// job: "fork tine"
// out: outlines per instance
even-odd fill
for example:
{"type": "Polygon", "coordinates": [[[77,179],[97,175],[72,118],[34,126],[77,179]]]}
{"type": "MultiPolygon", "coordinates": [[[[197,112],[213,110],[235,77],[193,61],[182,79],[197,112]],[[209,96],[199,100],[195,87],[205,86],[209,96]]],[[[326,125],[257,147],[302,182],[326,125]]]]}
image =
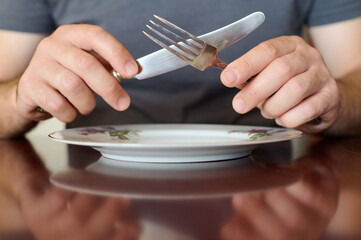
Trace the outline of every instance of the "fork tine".
{"type": "Polygon", "coordinates": [[[166,49],[183,60],[188,63],[193,60],[189,58],[175,50],[171,48],[167,45],[155,38],[151,35],[144,31],[142,32],[150,39],[156,43],[160,46],[166,49]]]}
{"type": "Polygon", "coordinates": [[[191,42],[187,42],[187,40],[181,37],[175,33],[166,28],[159,24],[158,24],[151,20],[149,20],[151,23],[160,29],[164,32],[169,34],[169,35],[182,42],[199,53],[201,47],[197,46],[191,42]]]}
{"type": "Polygon", "coordinates": [[[174,24],[161,17],[157,16],[159,15],[154,15],[155,19],[156,18],[168,26],[175,29],[179,32],[185,35],[203,46],[205,43],[200,39],[196,36],[186,31],[174,24]]]}
{"type": "Polygon", "coordinates": [[[169,42],[178,48],[191,56],[196,57],[197,55],[197,54],[184,47],[180,45],[176,42],[163,34],[151,27],[152,26],[146,25],[148,28],[160,37],[165,40],[169,42]]]}

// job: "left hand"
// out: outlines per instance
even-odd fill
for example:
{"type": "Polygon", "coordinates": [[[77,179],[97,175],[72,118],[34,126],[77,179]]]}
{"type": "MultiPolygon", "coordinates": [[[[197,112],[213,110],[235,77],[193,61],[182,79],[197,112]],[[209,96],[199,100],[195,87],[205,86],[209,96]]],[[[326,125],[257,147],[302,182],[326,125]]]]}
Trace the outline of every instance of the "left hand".
{"type": "Polygon", "coordinates": [[[336,174],[336,169],[332,166],[325,163],[320,160],[318,154],[307,159],[298,160],[298,165],[296,169],[304,169],[304,175],[299,181],[283,188],[278,188],[258,193],[248,193],[236,195],[232,198],[233,205],[235,210],[234,216],[222,226],[221,232],[222,240],[245,239],[280,240],[284,239],[301,240],[310,240],[321,239],[336,211],[338,204],[339,190],[339,180],[336,174]]]}
{"type": "Polygon", "coordinates": [[[263,42],[230,64],[221,74],[221,80],[226,87],[237,87],[243,89],[233,98],[233,108],[239,113],[246,113],[257,106],[260,110],[264,118],[271,119],[275,119],[277,124],[288,128],[297,128],[306,132],[311,133],[321,132],[333,124],[339,112],[340,96],[336,82],[326,65],[320,52],[311,46],[298,36],[283,36],[263,42]],[[321,123],[317,125],[307,124],[317,117],[321,118],[321,123]],[[245,82],[253,76],[256,76],[248,83],[245,82]]]}

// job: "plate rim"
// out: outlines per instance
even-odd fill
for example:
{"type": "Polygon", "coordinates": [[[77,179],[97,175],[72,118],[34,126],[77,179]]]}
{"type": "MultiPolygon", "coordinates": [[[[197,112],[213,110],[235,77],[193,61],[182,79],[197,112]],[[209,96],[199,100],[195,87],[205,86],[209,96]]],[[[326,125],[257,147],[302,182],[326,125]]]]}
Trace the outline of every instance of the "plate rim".
{"type": "Polygon", "coordinates": [[[263,126],[249,125],[216,124],[187,123],[155,123],[145,124],[122,124],[100,125],[88,126],[72,128],[56,131],[49,133],[48,136],[51,139],[58,142],[75,145],[95,147],[120,148],[124,147],[129,148],[165,148],[163,147],[172,148],[191,148],[210,147],[208,146],[217,147],[235,146],[248,145],[255,145],[275,142],[286,141],[294,139],[303,136],[303,132],[299,130],[287,128],[263,126]],[[152,142],[143,143],[131,142],[96,142],[76,140],[71,140],[61,139],[53,136],[62,132],[78,130],[78,129],[104,127],[119,127],[121,126],[129,126],[136,127],[134,126],[145,127],[153,126],[162,127],[175,127],[179,126],[186,127],[198,127],[196,126],[210,127],[214,126],[221,127],[244,128],[249,130],[256,129],[261,129],[282,130],[286,131],[293,133],[288,136],[261,140],[244,140],[244,139],[236,141],[208,142],[185,142],[181,143],[177,142],[176,143],[152,142]]]}

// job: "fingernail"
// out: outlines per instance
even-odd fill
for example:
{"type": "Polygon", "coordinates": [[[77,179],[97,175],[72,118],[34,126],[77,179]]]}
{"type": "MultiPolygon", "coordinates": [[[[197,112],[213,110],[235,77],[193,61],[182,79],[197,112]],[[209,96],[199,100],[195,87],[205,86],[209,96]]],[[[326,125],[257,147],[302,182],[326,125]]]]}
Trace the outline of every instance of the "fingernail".
{"type": "Polygon", "coordinates": [[[133,76],[133,75],[137,74],[138,68],[137,64],[133,61],[128,61],[125,66],[125,69],[127,73],[129,76],[133,76]]]}
{"type": "Polygon", "coordinates": [[[229,85],[231,85],[235,84],[238,79],[238,75],[235,71],[231,70],[230,70],[226,72],[224,76],[226,81],[229,85]]]}
{"type": "Polygon", "coordinates": [[[123,96],[119,98],[118,102],[118,106],[121,111],[125,110],[129,107],[130,101],[128,97],[127,96],[123,96]]]}
{"type": "Polygon", "coordinates": [[[243,113],[246,107],[246,105],[244,101],[240,98],[239,98],[235,100],[234,103],[234,108],[237,112],[242,113],[243,113]]]}

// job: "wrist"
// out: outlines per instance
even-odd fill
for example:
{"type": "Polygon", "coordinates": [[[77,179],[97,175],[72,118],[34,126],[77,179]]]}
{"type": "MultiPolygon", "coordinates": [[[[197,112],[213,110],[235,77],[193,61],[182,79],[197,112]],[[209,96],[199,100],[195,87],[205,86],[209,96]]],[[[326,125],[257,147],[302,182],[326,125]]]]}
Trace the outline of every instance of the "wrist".
{"type": "Polygon", "coordinates": [[[343,80],[336,81],[339,91],[339,104],[337,113],[336,118],[334,122],[324,133],[327,135],[355,135],[361,133],[361,126],[360,122],[361,116],[361,108],[360,110],[361,101],[358,96],[359,96],[361,88],[355,87],[356,86],[349,81],[343,80]]]}

